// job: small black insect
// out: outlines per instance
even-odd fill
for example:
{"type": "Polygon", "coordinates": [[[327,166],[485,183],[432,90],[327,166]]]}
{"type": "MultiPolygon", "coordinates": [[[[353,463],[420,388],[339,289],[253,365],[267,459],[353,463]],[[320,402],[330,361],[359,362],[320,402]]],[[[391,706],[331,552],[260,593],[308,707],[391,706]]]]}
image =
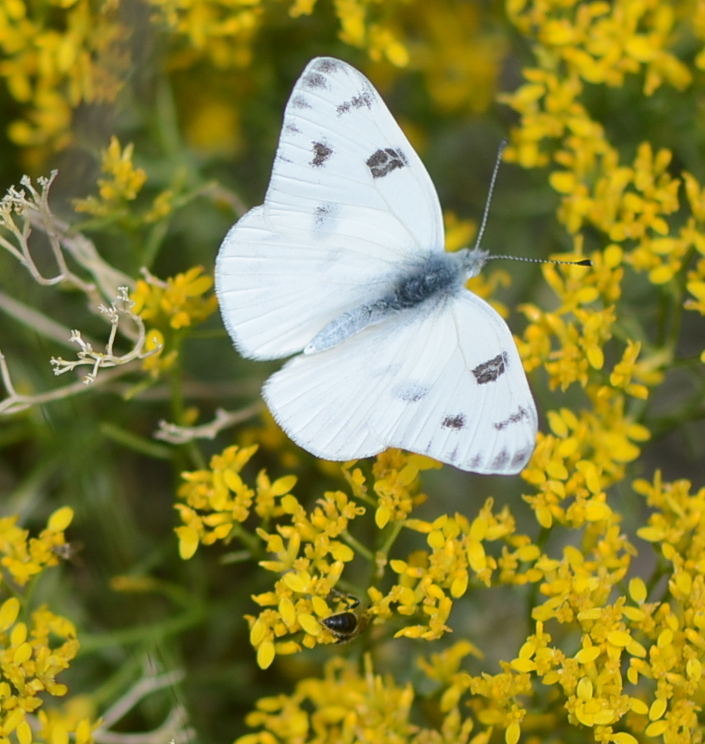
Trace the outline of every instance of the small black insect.
{"type": "MultiPolygon", "coordinates": [[[[341,599],[348,604],[347,609],[331,615],[321,620],[321,624],[336,638],[336,644],[340,644],[350,642],[366,629],[369,623],[369,619],[365,613],[359,616],[354,610],[360,605],[360,600],[352,595],[341,595],[341,599]]],[[[334,593],[339,594],[334,589],[334,593]]]]}

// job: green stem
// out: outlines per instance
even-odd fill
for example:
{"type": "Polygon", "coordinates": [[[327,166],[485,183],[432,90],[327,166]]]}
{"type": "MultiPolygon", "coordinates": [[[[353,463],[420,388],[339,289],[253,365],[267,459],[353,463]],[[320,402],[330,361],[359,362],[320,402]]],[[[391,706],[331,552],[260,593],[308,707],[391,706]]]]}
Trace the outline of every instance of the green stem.
{"type": "Polygon", "coordinates": [[[363,556],[369,563],[374,563],[375,557],[373,553],[364,545],[351,535],[349,531],[346,528],[341,534],[342,539],[357,553],[363,556]]]}
{"type": "Polygon", "coordinates": [[[250,558],[254,560],[264,557],[263,544],[259,537],[250,533],[242,527],[240,523],[234,522],[231,528],[231,534],[235,536],[240,542],[246,546],[250,554],[250,558]]]}
{"type": "Polygon", "coordinates": [[[171,460],[173,455],[173,451],[170,447],[157,443],[135,434],[114,424],[107,422],[100,424],[100,432],[106,437],[134,451],[154,459],[171,460]]]}
{"type": "Polygon", "coordinates": [[[161,642],[170,636],[176,635],[203,622],[206,616],[205,607],[200,603],[194,603],[189,610],[175,617],[159,622],[135,626],[129,628],[103,633],[92,633],[80,634],[80,656],[99,652],[112,647],[148,642],[156,644],[161,642]]]}

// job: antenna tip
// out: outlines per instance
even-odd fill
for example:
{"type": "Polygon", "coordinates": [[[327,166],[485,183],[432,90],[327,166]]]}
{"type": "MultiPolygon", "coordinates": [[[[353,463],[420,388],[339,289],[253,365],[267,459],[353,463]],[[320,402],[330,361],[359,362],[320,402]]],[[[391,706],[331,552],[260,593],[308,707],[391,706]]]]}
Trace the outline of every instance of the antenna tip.
{"type": "Polygon", "coordinates": [[[586,259],[576,262],[575,261],[575,265],[592,267],[593,265],[592,261],[588,259],[586,259]]]}

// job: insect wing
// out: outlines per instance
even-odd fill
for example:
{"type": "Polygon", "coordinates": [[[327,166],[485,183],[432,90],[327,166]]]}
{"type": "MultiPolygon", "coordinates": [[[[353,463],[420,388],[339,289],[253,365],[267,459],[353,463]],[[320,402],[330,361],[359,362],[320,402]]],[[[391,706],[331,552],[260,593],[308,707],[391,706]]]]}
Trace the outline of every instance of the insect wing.
{"type": "Polygon", "coordinates": [[[248,358],[263,359],[287,356],[302,350],[320,330],[341,314],[383,295],[409,262],[432,251],[443,251],[443,226],[439,202],[428,173],[372,85],[361,73],[340,60],[321,57],[310,62],[295,86],[286,109],[280,141],[264,205],[251,210],[230,230],[221,247],[216,264],[216,288],[225,323],[239,351],[248,358]]]}
{"type": "Polygon", "coordinates": [[[302,447],[325,460],[345,460],[371,456],[391,446],[421,453],[463,469],[479,473],[513,474],[523,469],[535,446],[538,416],[515,343],[505,322],[486,302],[466,290],[459,295],[446,299],[431,310],[420,308],[403,320],[398,317],[368,328],[329,351],[293,359],[267,381],[263,393],[272,413],[290,437],[302,447]]]}

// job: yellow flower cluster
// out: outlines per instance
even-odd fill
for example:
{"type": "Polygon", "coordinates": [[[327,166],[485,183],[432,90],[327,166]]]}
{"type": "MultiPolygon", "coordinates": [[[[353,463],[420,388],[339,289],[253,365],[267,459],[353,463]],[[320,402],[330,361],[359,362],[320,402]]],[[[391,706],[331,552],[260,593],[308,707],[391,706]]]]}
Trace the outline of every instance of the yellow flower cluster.
{"type": "Polygon", "coordinates": [[[673,4],[666,4],[656,0],[617,0],[612,4],[603,0],[555,2],[548,0],[508,0],[507,9],[513,22],[526,37],[535,39],[537,43],[536,53],[545,66],[564,67],[571,73],[566,76],[594,84],[602,84],[612,87],[622,87],[627,75],[640,73],[644,75],[644,94],[649,96],[661,85],[666,83],[682,89],[691,82],[691,74],[687,67],[666,48],[671,39],[677,11],[673,4]]]}
{"type": "Polygon", "coordinates": [[[112,136],[108,148],[102,151],[102,163],[101,170],[110,177],[98,179],[100,199],[92,196],[85,199],[79,199],[75,201],[75,208],[77,212],[84,212],[97,216],[106,217],[115,212],[124,202],[134,200],[148,178],[143,169],[134,167],[132,160],[134,145],[129,143],[122,151],[118,137],[112,136]]]}
{"type": "MultiPolygon", "coordinates": [[[[701,563],[705,534],[700,517],[705,511],[705,487],[692,496],[688,482],[636,481],[634,491],[645,496],[653,515],[638,536],[659,546],[670,575],[667,595],[648,603],[649,591],[641,578],[631,578],[626,596],[620,592],[637,549],[620,530],[620,516],[609,508],[594,464],[582,461],[575,470],[584,478],[568,507],[547,509],[544,524],[581,534],[576,545],[566,544],[555,558],[516,530],[516,522],[507,507],[495,515],[490,499],[472,521],[461,515],[439,517],[433,524],[407,517],[402,526],[426,536],[427,549],[387,562],[399,581],[385,596],[371,586],[367,613],[378,628],[391,621],[393,603],[398,617],[426,616],[425,625],[407,625],[395,635],[432,640],[443,635],[454,602],[470,591],[503,584],[537,587],[541,597],[531,613],[534,631],[499,674],[470,675],[459,667],[467,654],[482,655],[466,640],[420,664],[425,673],[437,686],[442,727],[464,737],[475,731],[474,741],[487,741],[495,728],[503,730],[506,744],[517,744],[522,730],[548,735],[559,726],[589,728],[597,741],[636,744],[638,734],[688,743],[699,729],[697,699],[704,686],[701,659],[705,651],[705,581],[701,563]],[[536,694],[536,684],[555,691],[534,713],[526,701],[536,694]]],[[[276,653],[289,653],[314,645],[322,634],[320,620],[331,612],[319,594],[327,595],[352,553],[338,543],[337,564],[326,561],[334,542],[327,540],[348,526],[342,512],[353,505],[341,494],[329,494],[309,516],[290,494],[281,499],[286,513],[292,515],[292,524],[274,535],[258,530],[278,559],[261,565],[282,575],[272,592],[254,598],[267,608],[256,618],[248,618],[260,666],[269,667],[276,653]],[[304,633],[302,642],[274,640],[290,632],[304,633]]],[[[322,679],[304,679],[292,695],[261,699],[246,722],[263,731],[243,737],[239,744],[268,741],[273,734],[286,743],[315,730],[326,742],[335,740],[334,733],[352,735],[363,722],[366,708],[355,667],[334,658],[322,679]],[[321,731],[323,720],[334,729],[321,731]]],[[[349,477],[360,499],[369,497],[358,469],[349,477]]],[[[396,688],[391,678],[366,687],[391,696],[396,688]]],[[[387,564],[384,552],[366,556],[382,571],[387,564]]],[[[391,453],[401,471],[415,465],[398,453],[391,453]]],[[[400,733],[399,741],[418,742],[416,728],[400,733]]],[[[380,473],[389,478],[391,462],[379,462],[380,473]]]]}
{"type": "Polygon", "coordinates": [[[135,200],[147,180],[147,173],[141,168],[136,168],[132,162],[134,147],[131,142],[123,150],[117,137],[113,136],[107,149],[101,151],[102,159],[101,171],[109,177],[98,179],[99,192],[100,198],[92,196],[74,200],[74,207],[77,212],[90,214],[96,217],[126,222],[131,227],[140,222],[153,223],[167,216],[172,211],[173,192],[168,189],[161,192],[156,196],[149,210],[143,215],[136,218],[132,216],[127,208],[127,202],[135,200]]]}
{"type": "Polygon", "coordinates": [[[182,557],[191,558],[200,543],[208,545],[220,540],[227,542],[237,537],[255,552],[269,552],[275,559],[260,562],[260,566],[283,576],[275,583],[274,591],[255,596],[254,600],[266,609],[257,618],[247,617],[251,630],[251,638],[261,668],[269,667],[276,654],[287,654],[302,650],[297,641],[274,641],[285,635],[304,632],[302,644],[309,648],[315,646],[319,635],[331,643],[332,639],[315,617],[324,618],[332,613],[324,599],[340,579],[345,563],[351,561],[356,553],[337,537],[347,533],[348,523],[366,511],[341,492],[327,492],[309,515],[290,491],[296,483],[295,476],[283,476],[272,483],[264,471],[259,472],[255,489],[248,488],[239,472],[255,453],[257,446],[242,449],[231,447],[211,459],[210,469],[183,473],[185,484],[179,489],[179,497],[185,502],[175,505],[184,524],[176,529],[182,557]],[[256,537],[241,527],[253,511],[264,525],[256,529],[256,537]],[[265,529],[274,518],[278,520],[275,534],[265,529]]]}
{"type": "MultiPolygon", "coordinates": [[[[650,389],[664,381],[663,370],[672,358],[672,350],[656,351],[628,338],[615,359],[615,329],[625,338],[618,311],[625,266],[648,275],[649,282],[657,287],[674,281],[695,251],[704,257],[702,190],[695,177],[683,171],[681,180],[671,174],[672,153],[664,147],[655,152],[649,141],[639,143],[632,165],[623,165],[603,126],[592,117],[585,102],[587,84],[620,87],[629,76],[642,75],[644,96],[652,96],[662,84],[682,90],[692,82],[691,71],[668,50],[678,18],[674,7],[652,0],[619,0],[613,2],[509,2],[510,19],[533,42],[537,66],[523,70],[526,83],[502,99],[521,115],[520,125],[513,133],[507,157],[528,168],[552,164],[549,181],[562,198],[557,216],[574,237],[575,256],[583,256],[585,242],[599,232],[607,245],[590,253],[593,270],[544,268],[544,276],[560,300],[557,308],[548,312],[531,303],[521,307],[529,322],[519,347],[528,370],[543,368],[548,373],[550,386],[565,389],[577,382],[584,389],[592,407],[553,428],[563,415],[558,412],[548,413],[553,434],[541,438],[526,478],[545,489],[561,472],[570,472],[582,461],[591,461],[612,483],[623,478],[623,464],[635,460],[640,452],[639,443],[648,439],[651,433],[630,415],[629,398],[646,399],[650,389]],[[668,218],[688,206],[692,215],[674,232],[668,218]],[[685,185],[685,201],[678,195],[682,181],[685,185]],[[614,361],[609,370],[605,350],[614,361]]],[[[689,290],[696,300],[681,300],[681,307],[702,311],[697,295],[705,296],[705,260],[689,273],[689,290]]],[[[554,497],[538,496],[542,524],[546,524],[555,498],[561,499],[566,484],[561,482],[554,497]]]]}
{"type": "MultiPolygon", "coordinates": [[[[422,731],[411,720],[414,692],[410,684],[397,685],[393,679],[374,674],[370,659],[366,656],[365,673],[361,675],[356,664],[337,658],[327,662],[322,679],[309,678],[299,682],[293,695],[261,698],[257,704],[257,710],[249,714],[246,721],[252,727],[263,727],[263,732],[241,736],[235,744],[291,744],[308,741],[333,742],[349,742],[362,741],[378,744],[409,741],[422,731]]],[[[445,741],[467,744],[469,727],[460,725],[457,716],[455,721],[450,720],[444,725],[445,741]]]]}
{"type": "Polygon", "coordinates": [[[167,326],[176,330],[203,322],[217,309],[217,300],[215,295],[204,296],[213,286],[212,278],[203,274],[203,267],[196,267],[163,281],[151,276],[137,282],[137,286],[130,297],[135,303],[134,312],[154,325],[163,327],[167,326]]]}
{"type": "Polygon", "coordinates": [[[247,520],[253,508],[259,517],[266,522],[283,514],[283,508],[275,502],[275,498],[286,496],[297,482],[295,476],[287,476],[271,483],[264,470],[258,474],[256,491],[248,487],[240,476],[240,472],[259,448],[255,445],[247,448],[229,447],[221,454],[212,457],[209,469],[182,473],[185,482],[178,491],[178,497],[186,503],[175,504],[185,526],[177,528],[181,557],[187,559],[194,555],[200,543],[210,545],[220,540],[228,542],[240,534],[239,525],[247,520]]]}
{"type": "Polygon", "coordinates": [[[161,346],[162,350],[144,360],[143,368],[156,376],[172,367],[178,357],[180,338],[178,332],[182,329],[191,327],[206,320],[217,308],[217,299],[214,294],[207,294],[213,286],[213,278],[202,274],[202,267],[194,267],[188,271],[162,281],[145,272],[146,278],[140,279],[130,297],[135,304],[133,311],[144,319],[152,327],[148,333],[145,348],[149,350],[161,346]],[[172,346],[171,350],[165,351],[167,346],[172,346]],[[166,342],[167,334],[170,340],[166,342]]]}
{"type": "Polygon", "coordinates": [[[30,579],[43,571],[45,567],[57,565],[60,561],[61,547],[66,545],[64,531],[70,524],[73,518],[73,510],[68,507],[63,507],[55,512],[50,518],[46,529],[36,538],[30,538],[28,531],[17,526],[18,516],[13,516],[0,518],[0,562],[19,586],[24,587],[30,579]]]}
{"type": "Polygon", "coordinates": [[[97,13],[89,0],[41,0],[31,3],[24,0],[5,0],[0,6],[0,48],[3,58],[0,68],[0,78],[4,80],[11,97],[24,107],[24,116],[10,124],[9,135],[14,143],[22,147],[43,146],[58,148],[66,146],[71,140],[70,127],[74,110],[80,105],[113,101],[121,88],[123,76],[129,66],[123,43],[126,33],[107,6],[97,13]]]}
{"type": "MultiPolygon", "coordinates": [[[[42,705],[42,700],[39,694],[45,691],[51,696],[64,696],[68,690],[64,685],[56,683],[55,676],[68,667],[78,651],[75,628],[68,620],[52,613],[44,606],[32,614],[30,623],[19,621],[20,601],[13,596],[0,606],[0,695],[2,699],[0,710],[0,723],[3,741],[9,742],[8,735],[15,733],[20,744],[32,744],[33,734],[26,717],[42,705]],[[49,634],[64,641],[61,645],[52,647],[49,641],[49,634]]],[[[87,725],[90,731],[90,724],[86,721],[83,728],[87,725]]]]}
{"type": "MultiPolygon", "coordinates": [[[[682,89],[689,85],[692,77],[687,67],[666,49],[675,21],[675,9],[659,1],[619,0],[612,5],[602,2],[554,4],[543,2],[509,4],[515,25],[528,35],[536,35],[536,55],[540,66],[523,70],[528,83],[502,99],[521,114],[521,126],[515,131],[506,157],[528,167],[548,164],[551,159],[561,168],[552,173],[549,180],[556,191],[563,196],[559,217],[573,235],[589,224],[602,232],[613,244],[607,247],[613,270],[618,256],[639,271],[648,271],[651,282],[660,285],[674,278],[691,246],[697,247],[693,222],[671,238],[666,217],[681,208],[678,197],[680,182],[667,171],[673,155],[666,148],[654,153],[650,142],[641,142],[632,166],[621,165],[618,151],[609,142],[603,127],[591,117],[582,99],[586,83],[621,86],[626,75],[644,75],[644,94],[650,96],[663,83],[682,89]],[[615,248],[628,241],[633,247],[623,257],[615,248]]],[[[688,199],[694,214],[699,187],[693,176],[688,176],[688,199]]]]}
{"type": "Polygon", "coordinates": [[[702,224],[701,189],[694,176],[683,172],[688,202],[693,216],[673,237],[666,218],[684,206],[677,197],[681,181],[669,175],[672,153],[664,147],[655,153],[649,141],[640,143],[632,166],[622,165],[617,149],[610,143],[603,127],[591,117],[582,99],[586,83],[622,86],[626,75],[644,75],[644,94],[649,97],[663,83],[683,90],[693,80],[689,69],[666,49],[677,21],[675,7],[653,0],[619,0],[612,4],[600,1],[583,3],[509,2],[512,20],[523,33],[534,38],[538,67],[523,70],[527,83],[502,99],[521,114],[521,126],[514,131],[507,158],[529,168],[548,164],[551,160],[561,168],[552,172],[549,181],[562,198],[558,216],[572,234],[576,234],[590,224],[613,242],[604,249],[603,260],[613,271],[624,261],[638,271],[648,271],[650,282],[659,285],[670,281],[683,265],[683,259],[693,247],[703,254],[703,242],[697,231],[702,224]]]}
{"type": "MultiPolygon", "coordinates": [[[[68,692],[66,686],[56,681],[57,674],[68,668],[80,648],[72,622],[43,606],[31,613],[21,603],[17,596],[12,596],[0,605],[0,741],[9,744],[13,735],[20,744],[31,744],[35,737],[28,717],[43,705],[45,694],[60,698],[68,692]]],[[[23,587],[31,580],[36,579],[46,567],[57,565],[66,545],[64,531],[72,521],[74,511],[64,506],[50,516],[46,527],[37,538],[30,538],[28,531],[17,527],[17,516],[0,519],[0,551],[2,565],[17,586],[23,587]]],[[[43,710],[38,713],[42,728],[38,734],[41,742],[67,741],[70,732],[80,744],[93,744],[90,718],[83,716],[70,719],[43,710]]]]}

